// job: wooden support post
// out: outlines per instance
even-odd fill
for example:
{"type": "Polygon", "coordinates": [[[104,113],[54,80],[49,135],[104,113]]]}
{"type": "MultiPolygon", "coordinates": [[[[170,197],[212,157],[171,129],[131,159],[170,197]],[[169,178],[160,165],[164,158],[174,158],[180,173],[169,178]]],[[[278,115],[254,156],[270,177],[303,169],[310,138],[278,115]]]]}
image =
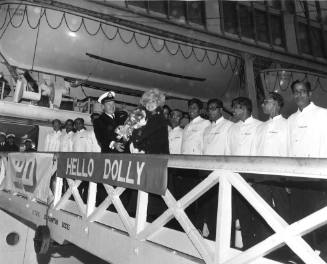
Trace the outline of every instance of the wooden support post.
{"type": "Polygon", "coordinates": [[[144,192],[139,190],[138,193],[137,204],[137,208],[135,226],[135,236],[139,233],[145,228],[146,224],[147,213],[148,201],[148,193],[144,192]]]}
{"type": "Polygon", "coordinates": [[[251,55],[247,53],[243,53],[244,64],[245,70],[244,69],[245,75],[245,80],[247,93],[249,98],[251,99],[253,107],[252,113],[254,117],[258,118],[258,104],[257,99],[256,86],[254,74],[254,69],[253,64],[254,60],[254,56],[251,55]]]}
{"type": "Polygon", "coordinates": [[[88,194],[87,201],[87,217],[89,217],[93,212],[95,208],[96,200],[97,188],[97,184],[93,182],[89,182],[88,194]]]}
{"type": "Polygon", "coordinates": [[[222,263],[228,259],[228,255],[230,248],[231,235],[232,219],[232,190],[231,185],[227,180],[226,176],[221,175],[219,179],[219,190],[217,218],[216,239],[215,263],[222,263]]]}

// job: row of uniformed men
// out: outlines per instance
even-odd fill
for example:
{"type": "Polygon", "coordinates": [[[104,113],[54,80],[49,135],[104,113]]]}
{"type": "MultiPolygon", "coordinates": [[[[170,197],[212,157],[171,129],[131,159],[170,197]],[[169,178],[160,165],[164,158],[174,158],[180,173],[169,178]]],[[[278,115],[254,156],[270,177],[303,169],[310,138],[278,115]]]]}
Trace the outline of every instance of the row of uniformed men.
{"type": "MultiPolygon", "coordinates": [[[[16,152],[20,151],[20,149],[18,145],[15,142],[16,135],[12,133],[10,133],[6,134],[6,133],[1,131],[0,134],[0,152],[16,152]]],[[[36,150],[33,146],[32,140],[29,138],[25,138],[23,142],[24,142],[24,152],[35,152],[36,150]]]]}
{"type": "MultiPolygon", "coordinates": [[[[207,108],[210,121],[204,119],[199,116],[202,105],[198,99],[189,100],[189,112],[191,121],[183,130],[178,125],[178,119],[181,115],[178,110],[172,111],[170,120],[172,128],[169,133],[170,153],[181,154],[189,154],[255,156],[279,156],[321,158],[327,157],[327,109],[317,106],[311,101],[312,93],[310,82],[294,81],[291,86],[293,98],[299,109],[286,120],[280,113],[284,103],[282,96],[274,92],[270,93],[262,104],[263,112],[269,116],[269,120],[263,123],[252,116],[252,103],[248,98],[240,97],[232,101],[234,123],[224,118],[222,114],[223,108],[222,102],[217,99],[209,100],[207,108]]],[[[315,211],[327,204],[326,193],[322,183],[318,189],[316,185],[306,182],[288,183],[291,189],[284,189],[284,184],[278,181],[255,183],[253,187],[287,222],[294,222],[315,211]]],[[[270,231],[261,218],[256,216],[240,199],[236,199],[238,208],[236,214],[241,223],[244,247],[248,248],[268,237],[270,231]]],[[[311,246],[327,255],[327,250],[319,245],[324,243],[325,239],[321,239],[321,232],[314,232],[308,240],[311,246]]],[[[208,226],[211,234],[214,223],[208,226]]]]}
{"type": "Polygon", "coordinates": [[[298,111],[294,113],[286,120],[280,113],[284,103],[282,96],[276,92],[271,92],[262,104],[263,112],[270,117],[268,121],[262,122],[256,119],[252,115],[252,104],[250,99],[243,97],[238,97],[232,101],[233,117],[236,121],[235,123],[230,121],[223,117],[223,105],[221,101],[217,99],[212,99],[208,101],[207,107],[209,120],[204,119],[199,115],[203,104],[197,99],[191,99],[188,104],[191,122],[183,129],[178,125],[182,113],[178,110],[173,110],[170,115],[170,120],[171,128],[169,132],[170,154],[226,155],[253,156],[279,156],[302,157],[327,157],[327,109],[316,106],[311,100],[312,93],[310,83],[306,82],[295,81],[291,86],[294,100],[298,107],[298,111]]]}
{"type": "MultiPolygon", "coordinates": [[[[53,130],[46,135],[45,142],[44,151],[63,152],[101,152],[101,150],[96,139],[93,131],[89,131],[85,129],[84,125],[84,121],[81,117],[74,120],[74,121],[70,119],[66,120],[64,128],[66,129],[62,132],[62,125],[60,120],[56,119],[52,121],[52,126],[53,130]]],[[[93,120],[91,115],[91,119],[93,123],[93,120]]]]}

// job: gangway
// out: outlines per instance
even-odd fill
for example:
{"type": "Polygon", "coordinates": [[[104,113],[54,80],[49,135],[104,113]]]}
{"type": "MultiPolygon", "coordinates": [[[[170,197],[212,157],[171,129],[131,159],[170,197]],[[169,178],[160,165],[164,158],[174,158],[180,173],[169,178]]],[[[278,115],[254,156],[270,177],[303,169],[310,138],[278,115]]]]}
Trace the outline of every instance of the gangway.
{"type": "MultiPolygon", "coordinates": [[[[252,188],[250,183],[243,177],[244,173],[257,177],[265,175],[312,180],[327,180],[327,163],[325,159],[242,157],[162,155],[141,155],[62,153],[40,153],[32,154],[14,153],[1,155],[2,190],[0,192],[0,209],[37,226],[48,226],[52,239],[60,244],[67,241],[111,263],[125,264],[130,263],[203,263],[210,264],[281,263],[264,257],[285,244],[305,263],[326,263],[305,241],[302,237],[327,223],[327,206],[290,225],[268,205],[262,197],[252,188]],[[176,200],[173,194],[165,184],[165,180],[159,182],[160,188],[165,187],[161,196],[168,208],[151,223],[147,222],[148,190],[154,191],[147,180],[166,176],[146,174],[144,182],[138,187],[133,186],[132,178],[117,175],[127,163],[128,174],[133,168],[130,162],[142,160],[154,168],[158,159],[167,162],[164,168],[179,168],[212,171],[202,181],[180,199],[176,200]],[[238,191],[262,217],[273,230],[274,234],[252,247],[244,251],[231,247],[232,227],[232,189],[238,191]],[[215,186],[219,187],[216,229],[216,237],[214,241],[204,238],[184,210],[215,186]],[[127,189],[128,184],[138,191],[136,216],[132,218],[120,197],[127,189]],[[87,202],[83,201],[78,188],[81,183],[81,177],[89,183],[87,202]],[[103,184],[108,196],[100,204],[96,203],[97,184],[103,184]],[[91,174],[100,172],[95,167],[102,162],[112,170],[111,177],[106,166],[100,177],[111,180],[100,182],[98,176],[91,174]],[[164,227],[173,217],[177,220],[184,231],[164,227]],[[47,164],[41,178],[37,176],[39,168],[34,165],[47,164]],[[75,170],[75,177],[67,176],[71,169],[75,170]],[[69,185],[66,189],[62,186],[64,177],[69,185]],[[107,210],[108,205],[113,205],[117,211],[107,210]],[[54,195],[50,195],[50,184],[54,195]],[[56,180],[52,176],[56,171],[56,180]]],[[[136,173],[141,171],[141,162],[136,169],[136,173]]]]}

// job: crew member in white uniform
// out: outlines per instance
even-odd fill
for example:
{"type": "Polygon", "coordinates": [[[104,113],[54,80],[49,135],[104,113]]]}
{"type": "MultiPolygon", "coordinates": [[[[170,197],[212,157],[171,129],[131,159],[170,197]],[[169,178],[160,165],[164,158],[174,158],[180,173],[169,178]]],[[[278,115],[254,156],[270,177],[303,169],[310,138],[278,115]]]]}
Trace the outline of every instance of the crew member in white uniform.
{"type": "Polygon", "coordinates": [[[61,135],[60,147],[60,151],[63,152],[72,152],[73,150],[73,141],[72,141],[74,134],[73,127],[74,129],[74,122],[72,119],[68,119],[67,121],[66,119],[65,126],[66,132],[61,135]]]}
{"type": "Polygon", "coordinates": [[[179,109],[175,109],[171,111],[170,115],[170,119],[171,129],[170,129],[168,134],[169,138],[169,153],[172,154],[181,154],[181,148],[182,140],[183,130],[179,125],[180,120],[182,117],[182,111],[178,110],[179,109]]]}
{"type": "MultiPolygon", "coordinates": [[[[237,123],[232,124],[228,131],[226,155],[251,156],[251,149],[253,145],[257,128],[262,122],[252,117],[252,103],[250,99],[243,97],[239,97],[232,100],[233,116],[237,123]]],[[[255,244],[256,227],[253,223],[253,214],[254,212],[248,204],[235,193],[233,198],[236,204],[235,208],[236,212],[234,216],[234,220],[239,220],[240,222],[242,233],[242,238],[244,249],[248,248],[255,244]]]]}
{"type": "Polygon", "coordinates": [[[292,157],[303,157],[320,158],[327,157],[327,109],[315,105],[311,100],[312,92],[310,83],[297,81],[292,84],[293,97],[298,107],[298,110],[288,118],[288,154],[292,157]]]}
{"type": "Polygon", "coordinates": [[[210,125],[210,121],[202,118],[200,115],[200,110],[204,107],[201,101],[195,98],[189,100],[188,105],[189,113],[191,121],[184,129],[183,133],[182,144],[181,150],[182,154],[188,154],[201,155],[203,152],[203,134],[205,129],[210,125]]]}
{"type": "Polygon", "coordinates": [[[246,156],[250,156],[251,154],[257,128],[262,122],[252,117],[252,103],[250,99],[243,97],[239,97],[232,100],[233,114],[235,119],[238,120],[237,123],[232,124],[228,132],[226,153],[224,154],[231,155],[246,156]]]}
{"type": "Polygon", "coordinates": [[[223,104],[221,100],[217,99],[210,99],[207,104],[207,108],[209,117],[211,124],[205,129],[204,134],[204,138],[203,155],[224,155],[226,151],[227,145],[227,137],[228,133],[227,133],[233,122],[230,121],[224,118],[222,114],[223,112],[223,104]]]}
{"type": "MultiPolygon", "coordinates": [[[[211,99],[207,102],[207,110],[209,118],[211,124],[205,129],[203,138],[204,136],[203,155],[224,155],[227,144],[227,132],[233,123],[223,117],[223,104],[221,100],[215,98],[211,99]]],[[[216,212],[211,208],[217,208],[218,194],[216,187],[215,189],[210,191],[203,195],[202,199],[203,203],[199,203],[202,210],[201,215],[203,215],[203,220],[202,235],[210,239],[214,239],[216,222],[216,212]]],[[[209,172],[204,172],[203,175],[207,176],[209,172]]]]}
{"type": "MultiPolygon", "coordinates": [[[[271,91],[267,96],[262,105],[263,112],[270,117],[268,120],[262,124],[258,126],[254,142],[253,155],[258,156],[287,156],[287,121],[280,113],[284,103],[283,97],[279,94],[271,91]]],[[[289,194],[284,182],[274,176],[269,176],[265,177],[257,177],[255,183],[251,185],[269,205],[281,216],[288,222],[290,222],[291,216],[291,208],[289,200],[289,194]]],[[[252,226],[255,226],[255,234],[253,241],[258,242],[262,241],[272,234],[271,230],[265,222],[259,217],[252,216],[252,226]]]]}
{"type": "Polygon", "coordinates": [[[283,97],[279,94],[271,91],[264,101],[262,105],[263,112],[267,115],[269,115],[269,119],[265,122],[258,126],[256,133],[254,147],[252,148],[254,156],[275,156],[282,157],[287,156],[287,121],[280,113],[281,108],[283,107],[284,103],[283,97]]]}
{"type": "Polygon", "coordinates": [[[73,152],[92,152],[92,145],[91,136],[90,132],[85,129],[84,124],[84,120],[81,118],[77,118],[76,120],[75,118],[74,124],[76,131],[76,132],[73,137],[73,152]]]}
{"type": "MultiPolygon", "coordinates": [[[[188,110],[191,121],[185,127],[183,132],[182,141],[182,147],[181,153],[186,154],[201,155],[203,152],[203,134],[205,129],[210,125],[210,121],[202,118],[200,115],[200,111],[203,107],[203,103],[198,99],[194,98],[188,101],[188,110]]],[[[207,175],[201,175],[201,172],[197,170],[185,170],[180,173],[182,174],[180,182],[176,184],[176,188],[178,191],[177,195],[175,196],[177,200],[184,194],[189,191],[197,185],[202,179],[200,178],[207,175]]],[[[190,213],[190,219],[198,229],[202,229],[204,222],[203,217],[201,213],[202,203],[197,201],[188,208],[190,213]]]]}
{"type": "MultiPolygon", "coordinates": [[[[309,82],[296,80],[291,86],[293,98],[299,109],[288,118],[288,153],[290,157],[322,158],[327,158],[327,109],[315,105],[311,100],[312,94],[311,85],[309,82]]],[[[291,189],[291,202],[294,209],[293,213],[294,217],[293,222],[297,221],[307,215],[327,205],[327,195],[326,191],[327,187],[325,181],[314,182],[306,181],[301,182],[297,181],[295,187],[291,189]]],[[[326,256],[327,254],[325,229],[318,229],[308,235],[306,239],[312,248],[320,250],[322,255],[326,256]]]]}
{"type": "Polygon", "coordinates": [[[50,151],[56,152],[60,151],[60,144],[62,132],[61,129],[61,121],[57,119],[54,119],[52,122],[53,130],[46,135],[45,144],[45,151],[50,151]]]}

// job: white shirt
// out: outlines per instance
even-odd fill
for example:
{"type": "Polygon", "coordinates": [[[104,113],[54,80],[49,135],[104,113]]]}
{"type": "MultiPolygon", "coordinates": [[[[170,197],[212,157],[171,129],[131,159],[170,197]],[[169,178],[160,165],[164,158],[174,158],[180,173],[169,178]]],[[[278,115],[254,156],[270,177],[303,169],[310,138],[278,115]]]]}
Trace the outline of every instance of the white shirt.
{"type": "Polygon", "coordinates": [[[288,152],[289,156],[294,157],[327,157],[327,109],[316,106],[312,101],[308,106],[303,109],[302,112],[298,109],[298,111],[291,115],[288,119],[288,152]]]}
{"type": "Polygon", "coordinates": [[[183,130],[181,127],[177,126],[178,127],[172,128],[170,129],[169,134],[169,150],[170,154],[181,154],[181,148],[182,140],[183,130]]]}
{"type": "Polygon", "coordinates": [[[287,121],[282,115],[278,115],[258,126],[256,133],[254,145],[252,154],[256,156],[287,156],[287,121]]]}
{"type": "Polygon", "coordinates": [[[220,118],[207,127],[204,132],[204,141],[203,154],[206,155],[224,155],[226,151],[227,145],[227,139],[228,131],[231,126],[234,123],[222,117],[220,117],[220,118]]]}
{"type": "Polygon", "coordinates": [[[72,138],[73,140],[74,133],[75,132],[72,131],[68,132],[62,133],[61,137],[60,146],[60,151],[65,152],[72,152],[73,150],[73,143],[72,138]]]}
{"type": "Polygon", "coordinates": [[[49,133],[46,135],[45,144],[45,151],[49,151],[58,152],[60,149],[60,144],[62,132],[60,130],[56,132],[56,131],[53,130],[53,131],[49,133]]]}
{"type": "Polygon", "coordinates": [[[184,154],[193,154],[198,155],[203,153],[203,134],[205,129],[210,125],[210,121],[206,120],[199,116],[195,118],[194,118],[190,123],[186,125],[183,132],[182,141],[181,153],[184,154]]]}
{"type": "Polygon", "coordinates": [[[262,122],[256,119],[251,116],[243,122],[244,121],[239,121],[236,123],[232,124],[228,132],[226,153],[225,154],[229,155],[246,156],[250,156],[252,153],[252,149],[254,141],[257,128],[262,122]]]}
{"type": "Polygon", "coordinates": [[[92,152],[101,152],[101,147],[99,145],[94,132],[93,130],[91,131],[89,131],[91,142],[92,146],[91,149],[92,147],[92,152]]]}
{"type": "Polygon", "coordinates": [[[76,132],[73,137],[73,152],[92,152],[92,142],[90,132],[84,129],[77,131],[76,132]]]}

